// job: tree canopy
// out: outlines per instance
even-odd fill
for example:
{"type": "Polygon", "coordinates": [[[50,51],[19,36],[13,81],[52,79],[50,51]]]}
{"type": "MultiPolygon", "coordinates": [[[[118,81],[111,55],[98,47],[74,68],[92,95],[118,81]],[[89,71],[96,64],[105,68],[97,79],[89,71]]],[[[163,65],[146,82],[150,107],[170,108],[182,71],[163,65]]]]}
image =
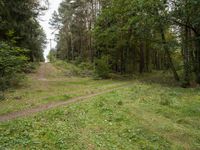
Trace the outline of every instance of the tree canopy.
{"type": "Polygon", "coordinates": [[[123,74],[128,73],[141,72],[139,73],[150,72],[153,70],[171,70],[175,79],[183,81],[183,86],[187,87],[194,81],[200,83],[200,15],[200,2],[197,0],[167,0],[150,0],[146,1],[136,0],[110,0],[106,1],[98,0],[77,0],[73,1],[69,0],[65,0],[61,3],[58,14],[55,12],[51,22],[52,26],[56,29],[59,29],[57,49],[57,57],[61,59],[72,60],[93,61],[105,56],[109,58],[107,64],[112,72],[119,72],[123,74]]]}
{"type": "Polygon", "coordinates": [[[30,50],[27,57],[32,61],[40,61],[44,60],[43,55],[43,51],[45,44],[45,34],[38,21],[39,16],[44,9],[45,11],[45,7],[40,5],[40,1],[36,0],[17,0],[19,1],[11,0],[9,1],[5,0],[1,0],[0,3],[0,22],[1,20],[0,29],[0,41],[9,41],[13,40],[15,41],[15,45],[20,47],[25,48],[30,50]]]}
{"type": "Polygon", "coordinates": [[[44,5],[41,5],[41,1],[37,0],[0,0],[0,92],[4,90],[9,87],[18,80],[18,75],[26,70],[26,66],[31,62],[37,62],[44,61],[43,52],[45,46],[46,40],[46,36],[42,28],[39,23],[39,17],[42,13],[47,7],[47,1],[45,1],[44,5]]]}

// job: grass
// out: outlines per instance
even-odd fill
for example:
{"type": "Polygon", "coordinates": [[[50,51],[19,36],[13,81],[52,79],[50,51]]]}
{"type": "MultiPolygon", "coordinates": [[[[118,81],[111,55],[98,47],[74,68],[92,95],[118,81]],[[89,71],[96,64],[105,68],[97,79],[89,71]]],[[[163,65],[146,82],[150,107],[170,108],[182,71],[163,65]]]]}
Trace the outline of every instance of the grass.
{"type": "MultiPolygon", "coordinates": [[[[132,85],[112,92],[91,98],[88,101],[76,103],[36,114],[35,116],[13,120],[8,122],[0,123],[0,149],[58,149],[87,150],[111,150],[115,149],[120,150],[136,150],[140,149],[149,150],[200,150],[200,89],[185,89],[174,86],[169,86],[153,82],[150,76],[136,79],[132,81],[132,85]]],[[[69,90],[65,93],[59,89],[60,93],[50,93],[54,96],[50,96],[45,99],[42,98],[45,102],[68,99],[74,96],[73,94],[89,93],[95,89],[100,90],[109,88],[124,83],[124,81],[113,81],[109,80],[99,81],[95,81],[89,78],[74,78],[70,79],[66,79],[66,82],[60,82],[56,81],[51,83],[49,87],[53,92],[52,88],[55,86],[58,88],[70,88],[75,87],[75,91],[69,90]]],[[[41,91],[45,96],[45,92],[41,91]]]]}
{"type": "Polygon", "coordinates": [[[45,78],[43,76],[41,81],[40,79],[41,77],[40,73],[29,75],[27,78],[26,85],[16,90],[11,90],[5,93],[6,99],[7,100],[0,101],[0,115],[8,113],[26,109],[34,107],[51,102],[69,100],[67,99],[77,97],[79,96],[86,95],[116,87],[122,84],[128,83],[126,81],[122,82],[120,81],[106,80],[96,81],[91,78],[84,77],[84,78],[78,76],[74,77],[66,77],[63,71],[61,71],[49,65],[46,69],[45,78]]]}
{"type": "Polygon", "coordinates": [[[84,95],[90,94],[101,91],[116,87],[122,84],[124,84],[127,82],[118,82],[103,80],[105,81],[94,81],[93,79],[83,78],[75,77],[77,78],[70,78],[69,80],[53,81],[37,81],[37,82],[31,79],[30,78],[28,84],[30,84],[25,87],[20,89],[7,92],[6,95],[7,99],[3,101],[0,101],[0,114],[5,114],[11,112],[17,111],[34,107],[51,102],[61,100],[61,101],[65,100],[63,96],[63,95],[67,95],[67,96],[66,100],[70,99],[68,97],[72,98],[84,95]]]}
{"type": "Polygon", "coordinates": [[[157,84],[146,84],[136,80],[133,86],[118,90],[89,99],[89,101],[70,105],[69,107],[62,107],[41,113],[33,117],[2,123],[1,124],[0,133],[1,131],[0,141],[1,149],[78,149],[144,149],[161,150],[172,149],[176,150],[188,149],[195,150],[200,149],[200,98],[199,89],[187,89],[163,87],[157,84]],[[167,100],[168,102],[163,102],[167,100]]]}

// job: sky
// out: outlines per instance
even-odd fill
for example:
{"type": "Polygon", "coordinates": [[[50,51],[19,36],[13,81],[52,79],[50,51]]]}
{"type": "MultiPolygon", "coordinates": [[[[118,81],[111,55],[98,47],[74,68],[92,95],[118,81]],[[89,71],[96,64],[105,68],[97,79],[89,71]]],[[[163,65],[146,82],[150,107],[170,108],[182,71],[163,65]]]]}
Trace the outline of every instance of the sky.
{"type": "MultiPolygon", "coordinates": [[[[54,33],[54,31],[49,24],[49,20],[51,19],[53,12],[58,10],[59,6],[59,4],[63,1],[61,0],[49,0],[49,8],[47,11],[46,10],[44,15],[40,17],[40,23],[44,30],[46,34],[48,41],[46,49],[44,51],[44,56],[46,61],[48,59],[46,58],[50,50],[50,41],[49,43],[50,39],[52,39],[54,39],[55,35],[55,33],[52,34],[53,31],[54,33]]],[[[56,42],[53,40],[52,41],[52,48],[56,46],[56,42]]]]}

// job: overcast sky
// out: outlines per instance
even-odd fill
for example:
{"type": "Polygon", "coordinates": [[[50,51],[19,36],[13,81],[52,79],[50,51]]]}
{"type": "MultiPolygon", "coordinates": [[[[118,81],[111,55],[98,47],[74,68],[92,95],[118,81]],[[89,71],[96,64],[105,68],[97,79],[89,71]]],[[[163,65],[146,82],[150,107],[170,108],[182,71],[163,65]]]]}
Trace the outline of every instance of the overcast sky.
{"type": "MultiPolygon", "coordinates": [[[[44,16],[40,17],[41,18],[40,21],[41,26],[43,27],[46,33],[48,41],[50,40],[48,39],[54,39],[54,34],[56,33],[52,34],[53,30],[50,28],[49,21],[51,19],[53,12],[58,10],[59,4],[63,1],[61,0],[49,0],[50,6],[49,4],[49,9],[46,11],[44,16]]],[[[48,54],[50,50],[50,43],[48,43],[47,47],[44,51],[44,53],[45,59],[48,54]]],[[[53,40],[52,42],[52,47],[55,47],[56,45],[56,44],[53,40]]]]}

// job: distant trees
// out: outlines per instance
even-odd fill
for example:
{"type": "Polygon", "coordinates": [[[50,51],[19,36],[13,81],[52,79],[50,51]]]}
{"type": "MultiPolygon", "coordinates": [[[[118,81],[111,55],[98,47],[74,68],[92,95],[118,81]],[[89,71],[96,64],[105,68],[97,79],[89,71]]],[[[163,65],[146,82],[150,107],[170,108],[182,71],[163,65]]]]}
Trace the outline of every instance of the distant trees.
{"type": "Polygon", "coordinates": [[[97,0],[66,0],[61,3],[59,10],[59,14],[55,13],[51,21],[52,26],[53,25],[55,29],[59,29],[59,33],[58,38],[59,38],[57,47],[58,57],[62,59],[66,59],[70,60],[81,59],[84,61],[88,60],[93,61],[95,56],[93,44],[92,30],[94,27],[95,21],[100,9],[100,2],[97,0]]]}
{"type": "Polygon", "coordinates": [[[58,35],[57,56],[62,59],[73,60],[81,59],[83,61],[93,61],[104,57],[104,56],[109,58],[108,65],[113,72],[118,72],[122,74],[127,73],[142,72],[150,72],[153,70],[171,70],[176,80],[182,80],[184,87],[190,86],[191,81],[195,81],[200,84],[200,6],[200,1],[196,0],[150,0],[146,1],[136,0],[80,0],[65,0],[61,5],[58,14],[55,13],[51,24],[60,31],[58,35]],[[196,79],[192,79],[194,75],[196,79]]]}

